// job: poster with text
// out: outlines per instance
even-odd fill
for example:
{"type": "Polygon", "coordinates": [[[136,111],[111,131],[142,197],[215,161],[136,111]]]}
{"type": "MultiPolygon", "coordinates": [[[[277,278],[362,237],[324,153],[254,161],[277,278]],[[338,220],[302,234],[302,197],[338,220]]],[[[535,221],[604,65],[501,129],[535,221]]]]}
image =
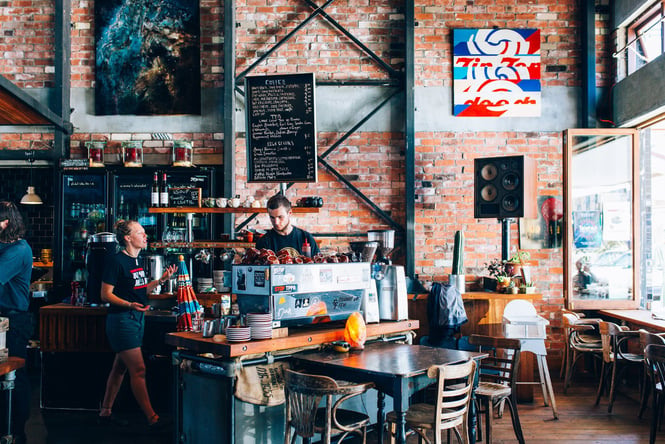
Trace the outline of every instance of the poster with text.
{"type": "Polygon", "coordinates": [[[454,115],[460,117],[537,117],[541,115],[540,31],[536,29],[453,29],[453,49],[454,115]]]}

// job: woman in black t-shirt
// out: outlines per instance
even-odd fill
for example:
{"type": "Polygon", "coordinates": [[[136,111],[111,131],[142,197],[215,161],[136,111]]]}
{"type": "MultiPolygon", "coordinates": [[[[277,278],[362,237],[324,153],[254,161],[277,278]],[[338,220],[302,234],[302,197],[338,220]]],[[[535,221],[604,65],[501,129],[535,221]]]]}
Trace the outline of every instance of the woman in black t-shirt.
{"type": "Polygon", "coordinates": [[[106,325],[106,332],[111,347],[116,353],[112,368],[108,377],[104,399],[99,416],[101,420],[116,423],[123,422],[110,415],[112,407],[122,383],[125,373],[129,371],[131,389],[140,407],[146,416],[151,429],[161,428],[164,423],[155,412],[150,401],[145,380],[145,366],[141,349],[144,329],[144,312],[148,310],[147,293],[171,277],[176,269],[175,265],[168,266],[159,280],[149,281],[145,271],[139,263],[138,256],[141,250],[147,246],[147,236],[144,229],[137,221],[120,221],[116,225],[116,237],[123,250],[115,255],[112,262],[105,268],[102,279],[101,299],[110,304],[106,325]]]}

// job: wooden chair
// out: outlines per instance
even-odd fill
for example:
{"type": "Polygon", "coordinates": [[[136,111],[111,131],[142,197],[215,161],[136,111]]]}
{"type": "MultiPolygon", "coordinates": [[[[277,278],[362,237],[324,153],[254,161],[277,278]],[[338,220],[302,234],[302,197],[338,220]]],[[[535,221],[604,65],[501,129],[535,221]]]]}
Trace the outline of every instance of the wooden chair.
{"type": "MultiPolygon", "coordinates": [[[[645,352],[643,381],[641,391],[640,411],[638,417],[641,419],[648,403],[654,376],[654,368],[648,364],[645,352]]],[[[662,334],[657,334],[649,332],[643,329],[639,330],[640,338],[640,349],[644,351],[649,344],[665,345],[665,338],[663,338],[662,334]]]]}
{"type": "Polygon", "coordinates": [[[645,358],[647,365],[653,369],[653,375],[651,389],[653,397],[652,406],[652,414],[650,436],[650,444],[655,443],[656,436],[665,403],[664,389],[665,385],[665,345],[649,344],[645,350],[645,358]]]}
{"type": "Polygon", "coordinates": [[[582,319],[574,313],[562,312],[562,324],[565,332],[567,332],[566,344],[567,354],[564,384],[564,393],[566,393],[574,372],[575,366],[582,356],[587,355],[597,358],[601,358],[603,349],[598,327],[600,320],[594,319],[582,319]]]}
{"type": "MultiPolygon", "coordinates": [[[[570,350],[568,342],[568,338],[571,332],[570,323],[565,321],[563,328],[565,341],[564,342],[564,347],[560,369],[560,378],[565,379],[567,362],[570,350]]],[[[600,319],[585,318],[585,313],[580,313],[565,309],[561,309],[561,314],[567,314],[572,316],[567,319],[575,318],[575,324],[584,325],[582,324],[596,325],[600,319]]],[[[583,342],[593,342],[600,343],[600,336],[597,330],[595,331],[592,330],[588,332],[581,331],[578,333],[580,338],[583,342]]]]}
{"type": "MultiPolygon", "coordinates": [[[[428,369],[428,377],[437,379],[436,404],[412,404],[406,413],[406,426],[419,435],[419,443],[425,442],[431,443],[427,436],[429,430],[433,435],[433,443],[438,444],[442,443],[441,433],[445,430],[454,431],[460,443],[469,444],[468,421],[468,414],[476,370],[476,363],[472,359],[462,364],[433,366],[428,369]]],[[[396,426],[398,418],[395,412],[389,412],[386,417],[386,421],[391,427],[391,443],[395,443],[396,426]]]]}
{"type": "Polygon", "coordinates": [[[361,437],[362,443],[366,444],[366,427],[370,421],[369,416],[364,413],[340,408],[341,404],[351,398],[362,394],[375,385],[371,383],[357,384],[338,381],[326,376],[307,374],[285,369],[285,378],[286,410],[285,444],[291,444],[300,435],[308,444],[316,433],[321,434],[323,443],[330,444],[333,435],[341,434],[337,442],[344,440],[349,434],[354,433],[361,437]],[[324,399],[324,407],[319,406],[324,399]],[[340,396],[335,402],[332,398],[340,396]],[[294,432],[292,437],[292,427],[294,432]]]}
{"type": "Polygon", "coordinates": [[[600,321],[599,328],[601,334],[603,354],[603,361],[595,405],[598,405],[603,391],[609,379],[610,385],[608,411],[611,414],[616,394],[616,383],[621,372],[630,364],[638,364],[643,367],[643,352],[637,353],[629,352],[629,342],[631,339],[637,343],[640,335],[638,331],[630,331],[627,327],[623,327],[611,322],[600,321]]]}
{"type": "Polygon", "coordinates": [[[492,425],[494,413],[494,407],[505,401],[508,405],[511,412],[512,425],[519,444],[525,444],[518,414],[515,392],[517,374],[520,360],[521,344],[519,339],[498,338],[473,334],[469,339],[470,344],[477,346],[479,351],[488,352],[489,356],[481,360],[478,386],[475,390],[475,396],[478,406],[478,438],[482,439],[481,432],[482,428],[481,419],[485,415],[485,443],[492,443],[492,425]]]}

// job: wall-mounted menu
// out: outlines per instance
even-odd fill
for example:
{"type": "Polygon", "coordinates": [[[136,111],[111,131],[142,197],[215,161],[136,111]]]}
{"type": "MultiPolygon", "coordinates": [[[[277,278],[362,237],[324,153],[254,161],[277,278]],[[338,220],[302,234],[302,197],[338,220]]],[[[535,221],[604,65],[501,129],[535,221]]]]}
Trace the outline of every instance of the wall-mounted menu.
{"type": "Polygon", "coordinates": [[[246,101],[248,182],[317,182],[317,153],[314,94],[315,86],[313,73],[245,77],[245,95],[246,101]]]}

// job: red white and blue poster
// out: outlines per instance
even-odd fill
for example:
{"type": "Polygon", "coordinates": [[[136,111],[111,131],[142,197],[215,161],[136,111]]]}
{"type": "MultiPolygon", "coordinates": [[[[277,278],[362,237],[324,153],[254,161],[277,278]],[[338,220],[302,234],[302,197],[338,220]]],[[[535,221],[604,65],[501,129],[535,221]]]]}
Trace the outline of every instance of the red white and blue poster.
{"type": "Polygon", "coordinates": [[[461,117],[539,117],[541,110],[540,34],[539,29],[453,29],[454,115],[461,117]]]}

